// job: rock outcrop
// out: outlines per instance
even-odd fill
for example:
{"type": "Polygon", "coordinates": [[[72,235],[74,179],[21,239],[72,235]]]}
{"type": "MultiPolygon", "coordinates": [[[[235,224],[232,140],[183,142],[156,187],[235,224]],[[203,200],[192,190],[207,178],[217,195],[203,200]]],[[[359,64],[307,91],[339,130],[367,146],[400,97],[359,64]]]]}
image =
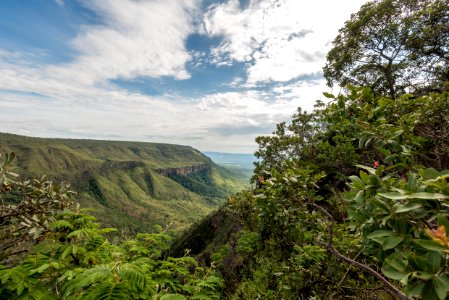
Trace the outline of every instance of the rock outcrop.
{"type": "Polygon", "coordinates": [[[211,168],[209,164],[198,164],[200,165],[187,166],[183,167],[171,168],[167,168],[157,169],[156,171],[160,174],[164,176],[185,175],[196,173],[209,170],[211,168]]]}

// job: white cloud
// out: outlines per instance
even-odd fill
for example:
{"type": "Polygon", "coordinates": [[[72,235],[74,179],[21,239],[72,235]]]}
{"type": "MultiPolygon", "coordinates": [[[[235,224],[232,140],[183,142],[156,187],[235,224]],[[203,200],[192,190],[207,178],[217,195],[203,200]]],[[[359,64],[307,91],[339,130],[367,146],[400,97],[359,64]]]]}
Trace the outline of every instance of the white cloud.
{"type": "Polygon", "coordinates": [[[19,53],[11,53],[0,49],[0,63],[2,70],[0,88],[13,89],[27,88],[32,89],[36,85],[47,87],[63,85],[70,82],[69,89],[80,87],[87,88],[99,84],[104,84],[107,80],[119,78],[129,79],[138,76],[146,76],[153,77],[170,76],[180,79],[190,78],[190,74],[185,70],[185,64],[192,58],[185,48],[185,39],[195,30],[192,21],[193,15],[199,4],[199,0],[174,0],[168,1],[160,0],[144,1],[122,0],[84,0],[84,4],[101,16],[103,25],[86,25],[72,42],[73,47],[79,51],[79,55],[72,62],[53,65],[30,64],[30,57],[19,53]],[[21,74],[14,73],[17,65],[28,65],[29,68],[19,70],[21,74]],[[17,85],[16,76],[22,77],[21,85],[25,83],[25,87],[17,85]]]}
{"type": "Polygon", "coordinates": [[[211,36],[223,36],[223,42],[212,51],[215,61],[235,61],[252,63],[247,70],[247,84],[254,84],[266,81],[287,81],[303,75],[320,72],[325,62],[325,55],[329,49],[330,43],[351,13],[356,11],[366,0],[337,1],[331,0],[316,0],[312,1],[298,0],[250,0],[248,7],[242,9],[238,0],[230,0],[225,3],[212,6],[204,18],[205,31],[211,36]]]}
{"type": "Polygon", "coordinates": [[[84,0],[83,4],[97,13],[102,19],[103,25],[90,25],[83,27],[81,32],[72,42],[73,47],[81,53],[72,63],[47,68],[47,73],[54,77],[64,78],[76,74],[77,80],[86,84],[92,84],[110,79],[121,78],[129,79],[138,76],[148,76],[152,77],[171,76],[182,80],[190,77],[184,66],[191,58],[185,47],[185,40],[195,29],[192,23],[193,15],[199,4],[199,0],[177,0],[165,1],[161,0],[145,1],[119,0],[84,0]]]}
{"type": "Polygon", "coordinates": [[[252,152],[256,147],[254,140],[256,136],[269,133],[274,129],[274,124],[288,119],[300,104],[306,103],[305,99],[314,99],[311,94],[298,97],[291,86],[282,87],[285,91],[268,92],[252,90],[209,94],[196,99],[185,99],[178,97],[173,100],[170,95],[155,97],[129,92],[112,85],[88,86],[67,79],[62,81],[47,77],[43,77],[40,68],[9,64],[2,62],[0,68],[6,72],[0,72],[0,86],[4,83],[9,89],[0,93],[0,118],[2,122],[2,131],[37,136],[133,140],[186,144],[205,150],[240,152],[252,152]]]}
{"type": "Polygon", "coordinates": [[[324,88],[324,83],[316,78],[292,83],[288,80],[303,74],[315,73],[321,68],[323,51],[321,45],[327,39],[314,37],[317,30],[310,21],[293,15],[304,16],[304,12],[293,10],[297,0],[288,2],[252,1],[247,9],[241,10],[237,0],[214,6],[205,17],[207,33],[224,36],[224,43],[213,51],[216,65],[228,65],[232,60],[248,62],[248,80],[237,76],[232,82],[232,86],[246,86],[247,90],[209,94],[196,99],[187,99],[177,95],[166,95],[155,97],[130,92],[110,84],[108,80],[116,78],[132,78],[138,76],[188,78],[185,64],[194,57],[194,69],[206,64],[205,51],[193,51],[189,54],[185,47],[186,37],[197,29],[193,18],[198,12],[199,0],[156,0],[146,1],[124,0],[84,0],[84,4],[98,13],[104,23],[84,27],[72,44],[80,53],[72,62],[49,65],[36,63],[44,53],[13,53],[0,49],[0,118],[2,122],[2,131],[39,136],[133,140],[188,144],[203,150],[246,152],[255,151],[254,137],[271,132],[275,124],[288,119],[299,106],[310,110],[324,88]],[[287,81],[283,84],[277,83],[272,90],[261,91],[251,88],[266,80],[287,81]],[[311,42],[312,49],[302,44],[311,42]]]}

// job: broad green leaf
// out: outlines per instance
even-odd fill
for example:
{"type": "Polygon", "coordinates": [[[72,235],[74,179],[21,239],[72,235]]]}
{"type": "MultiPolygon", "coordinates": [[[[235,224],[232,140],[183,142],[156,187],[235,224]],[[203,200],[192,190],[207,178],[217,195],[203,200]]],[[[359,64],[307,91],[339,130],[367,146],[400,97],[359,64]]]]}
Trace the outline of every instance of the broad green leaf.
{"type": "Polygon", "coordinates": [[[413,242],[425,249],[432,251],[435,251],[440,252],[447,249],[446,247],[435,242],[430,240],[418,239],[414,239],[413,242]]]}
{"type": "Polygon", "coordinates": [[[335,96],[333,94],[326,92],[321,93],[327,98],[331,99],[335,99],[335,96]]]}
{"type": "Polygon", "coordinates": [[[431,179],[433,179],[439,176],[440,174],[436,169],[432,168],[427,168],[425,171],[425,177],[431,179]]]}
{"type": "Polygon", "coordinates": [[[433,280],[428,280],[425,284],[423,289],[421,297],[426,300],[437,300],[439,299],[438,295],[437,295],[433,284],[433,280]]]}
{"type": "Polygon", "coordinates": [[[413,173],[408,176],[407,186],[407,190],[410,192],[415,192],[416,190],[416,174],[413,173]]]}
{"type": "Polygon", "coordinates": [[[395,233],[391,231],[385,230],[377,230],[367,236],[367,238],[368,238],[377,242],[382,245],[383,250],[387,250],[391,249],[395,247],[402,242],[404,238],[395,233]]]}
{"type": "Polygon", "coordinates": [[[394,232],[387,230],[376,230],[367,236],[367,238],[372,239],[378,237],[383,237],[394,236],[395,234],[394,232]]]}
{"type": "Polygon", "coordinates": [[[406,294],[407,298],[411,298],[415,296],[421,296],[423,291],[424,285],[426,284],[422,283],[420,283],[414,286],[412,285],[407,285],[404,290],[405,294],[406,294]]]}
{"type": "Polygon", "coordinates": [[[396,192],[390,192],[388,193],[381,193],[377,194],[385,198],[393,200],[401,200],[409,198],[407,197],[409,196],[405,194],[401,194],[396,192]]]}
{"type": "Polygon", "coordinates": [[[385,212],[388,213],[390,212],[390,210],[386,203],[380,199],[376,197],[372,198],[369,201],[374,205],[385,212]]]}
{"type": "Polygon", "coordinates": [[[432,281],[433,281],[434,288],[437,295],[440,300],[446,299],[449,289],[449,279],[447,276],[443,275],[441,276],[434,277],[432,281]]]}
{"type": "Polygon", "coordinates": [[[405,130],[399,130],[395,132],[394,133],[391,137],[391,139],[394,139],[400,136],[404,131],[405,130]]]}
{"type": "Polygon", "coordinates": [[[376,169],[374,168],[362,165],[356,164],[355,166],[359,168],[363,169],[367,171],[372,175],[375,175],[376,173],[376,169]]]}
{"type": "Polygon", "coordinates": [[[418,203],[414,203],[410,202],[403,205],[398,206],[395,211],[395,213],[401,213],[408,212],[414,210],[418,210],[416,209],[422,208],[422,205],[418,203]]]}
{"type": "Polygon", "coordinates": [[[435,200],[440,199],[449,198],[449,197],[442,194],[436,193],[428,193],[424,192],[408,194],[403,194],[395,192],[390,192],[388,193],[379,193],[379,195],[388,199],[396,200],[413,199],[435,200]]]}
{"type": "Polygon", "coordinates": [[[414,193],[409,195],[409,198],[423,199],[426,200],[426,199],[433,200],[444,199],[449,198],[448,196],[441,194],[437,193],[433,193],[422,192],[418,193],[414,193]]]}
{"type": "Polygon", "coordinates": [[[365,184],[369,184],[370,182],[369,175],[366,173],[362,171],[359,172],[360,177],[365,184]]]}
{"type": "Polygon", "coordinates": [[[434,275],[434,274],[422,271],[415,271],[417,272],[413,272],[412,275],[413,277],[418,278],[424,280],[430,280],[434,275]]]}
{"type": "Polygon", "coordinates": [[[352,181],[354,188],[358,189],[362,189],[366,186],[365,184],[359,177],[355,176],[351,176],[348,178],[352,181]]]}
{"type": "Polygon", "coordinates": [[[429,262],[427,260],[427,256],[425,256],[413,255],[409,257],[410,262],[413,267],[413,269],[417,270],[421,270],[428,271],[430,270],[429,262]]]}
{"type": "Polygon", "coordinates": [[[409,276],[409,274],[408,273],[404,273],[397,270],[391,266],[387,265],[384,265],[381,269],[383,274],[388,277],[395,280],[403,280],[409,276]]]}
{"type": "Polygon", "coordinates": [[[385,264],[390,266],[403,273],[405,273],[408,265],[408,261],[407,256],[403,255],[405,254],[401,252],[396,252],[388,256],[385,260],[385,264]]]}
{"type": "Polygon", "coordinates": [[[398,245],[404,240],[404,238],[400,236],[392,236],[387,238],[386,238],[382,244],[382,246],[383,250],[387,250],[395,248],[398,245]]]}
{"type": "Polygon", "coordinates": [[[359,190],[356,195],[355,199],[354,199],[356,203],[362,203],[364,199],[364,190],[359,190]]]}
{"type": "Polygon", "coordinates": [[[432,251],[427,253],[427,260],[430,267],[430,271],[434,273],[436,273],[439,271],[441,264],[441,262],[442,258],[440,253],[438,252],[432,251]]]}
{"type": "Polygon", "coordinates": [[[386,216],[382,219],[382,220],[381,224],[384,225],[385,225],[388,220],[392,217],[392,215],[388,215],[386,216]]]}

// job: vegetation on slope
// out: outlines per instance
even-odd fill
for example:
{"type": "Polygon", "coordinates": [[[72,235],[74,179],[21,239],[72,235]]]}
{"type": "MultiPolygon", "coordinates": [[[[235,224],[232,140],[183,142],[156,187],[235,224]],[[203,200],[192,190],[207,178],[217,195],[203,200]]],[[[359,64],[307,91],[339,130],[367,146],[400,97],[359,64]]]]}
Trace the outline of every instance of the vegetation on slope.
{"type": "Polygon", "coordinates": [[[234,174],[214,164],[210,159],[191,147],[176,145],[130,142],[33,138],[0,133],[0,151],[5,153],[13,151],[18,155],[17,166],[24,177],[31,177],[47,174],[51,180],[63,180],[71,184],[78,193],[77,200],[83,207],[90,207],[95,209],[94,213],[102,224],[119,228],[125,232],[145,232],[155,224],[166,226],[170,224],[172,230],[180,230],[187,227],[195,221],[205,216],[222,203],[227,195],[242,188],[245,183],[237,178],[234,174]],[[191,168],[196,166],[207,166],[207,172],[201,175],[194,172],[175,178],[161,175],[159,170],[183,168],[191,168]],[[208,182],[207,187],[196,179],[202,175],[208,182]],[[202,192],[205,188],[209,189],[207,193],[202,192]],[[189,185],[181,184],[190,181],[189,185]]]}
{"type": "Polygon", "coordinates": [[[100,229],[93,216],[80,212],[74,207],[74,211],[60,212],[64,209],[73,205],[72,192],[64,185],[58,186],[49,181],[36,180],[24,181],[9,170],[13,155],[7,155],[4,163],[0,164],[0,197],[14,194],[20,198],[20,202],[16,204],[2,205],[0,220],[0,244],[2,248],[0,259],[0,299],[174,299],[184,299],[188,296],[198,299],[218,299],[222,280],[213,268],[202,268],[192,257],[184,256],[178,258],[168,257],[163,253],[168,249],[171,238],[158,226],[153,233],[140,234],[122,239],[114,244],[110,243],[104,235],[116,229],[108,228],[100,229]]]}

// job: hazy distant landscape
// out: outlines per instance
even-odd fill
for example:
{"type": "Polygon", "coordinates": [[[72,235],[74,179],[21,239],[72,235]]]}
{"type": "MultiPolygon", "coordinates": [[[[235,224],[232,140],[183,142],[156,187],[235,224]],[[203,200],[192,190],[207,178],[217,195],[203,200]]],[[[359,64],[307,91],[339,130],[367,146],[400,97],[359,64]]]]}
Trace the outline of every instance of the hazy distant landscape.
{"type": "Polygon", "coordinates": [[[243,179],[249,182],[250,177],[253,175],[254,167],[254,162],[256,161],[256,157],[252,154],[239,154],[216,152],[211,152],[205,151],[204,154],[212,159],[216,163],[230,170],[234,170],[235,171],[244,174],[246,177],[243,179]]]}

